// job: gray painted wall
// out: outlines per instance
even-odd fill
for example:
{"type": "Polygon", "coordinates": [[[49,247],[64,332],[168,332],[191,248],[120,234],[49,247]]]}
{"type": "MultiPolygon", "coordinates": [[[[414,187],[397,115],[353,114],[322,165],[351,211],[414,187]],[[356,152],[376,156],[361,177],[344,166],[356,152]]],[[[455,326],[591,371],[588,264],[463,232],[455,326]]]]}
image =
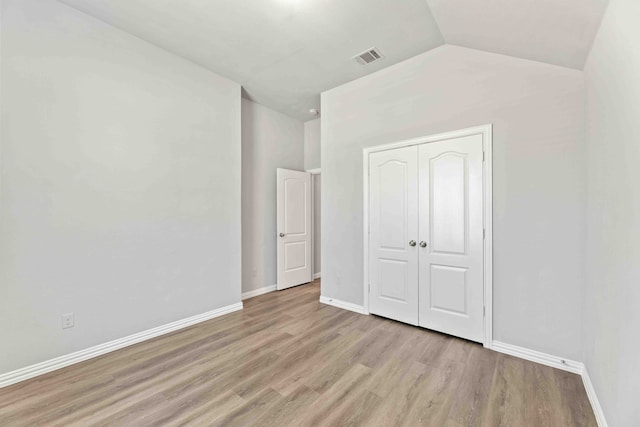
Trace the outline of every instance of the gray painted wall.
{"type": "Polygon", "coordinates": [[[635,0],[610,0],[609,6],[585,69],[587,93],[588,199],[587,286],[584,316],[585,363],[608,422],[609,426],[640,426],[640,343],[638,339],[640,328],[640,165],[640,128],[637,123],[640,116],[640,28],[637,21],[640,16],[640,3],[635,0]]]}
{"type": "Polygon", "coordinates": [[[321,167],[320,161],[321,155],[320,145],[321,141],[321,119],[319,118],[304,123],[304,164],[305,170],[316,169],[321,167]]]}
{"type": "Polygon", "coordinates": [[[582,72],[505,56],[452,46],[444,46],[322,94],[322,141],[321,154],[323,179],[322,210],[323,224],[322,295],[356,304],[363,303],[363,265],[362,148],[488,123],[494,123],[494,339],[576,360],[581,360],[581,295],[584,288],[585,202],[584,85],[582,72]]]}
{"type": "Polygon", "coordinates": [[[241,183],[240,86],[55,1],[33,0],[3,0],[2,5],[2,104],[0,206],[0,329],[0,374],[240,301],[240,189],[241,183]],[[75,312],[75,328],[61,330],[61,314],[75,312]]]}
{"type": "Polygon", "coordinates": [[[245,292],[276,284],[277,275],[276,218],[276,168],[283,168],[295,170],[304,170],[304,126],[302,122],[258,104],[242,99],[242,257],[243,268],[242,291],[245,292]]]}

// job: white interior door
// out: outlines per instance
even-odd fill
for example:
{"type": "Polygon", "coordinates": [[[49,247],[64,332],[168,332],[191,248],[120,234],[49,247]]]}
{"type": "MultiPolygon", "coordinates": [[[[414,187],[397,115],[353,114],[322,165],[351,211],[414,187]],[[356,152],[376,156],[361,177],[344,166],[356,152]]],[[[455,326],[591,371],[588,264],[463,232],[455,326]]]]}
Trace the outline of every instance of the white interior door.
{"type": "Polygon", "coordinates": [[[483,154],[482,135],[475,135],[444,141],[419,145],[420,202],[419,213],[420,237],[419,249],[420,279],[420,305],[419,322],[420,326],[479,342],[483,341],[484,302],[483,263],[483,154]]]}
{"type": "Polygon", "coordinates": [[[277,257],[278,266],[277,271],[277,289],[281,290],[312,281],[311,246],[312,242],[311,215],[311,174],[303,172],[281,169],[277,169],[277,228],[278,232],[277,257]]]}
{"type": "Polygon", "coordinates": [[[369,285],[369,308],[371,313],[391,318],[414,325],[418,325],[418,250],[416,243],[418,236],[418,165],[417,146],[372,153],[369,158],[370,219],[369,240],[369,285]]]}

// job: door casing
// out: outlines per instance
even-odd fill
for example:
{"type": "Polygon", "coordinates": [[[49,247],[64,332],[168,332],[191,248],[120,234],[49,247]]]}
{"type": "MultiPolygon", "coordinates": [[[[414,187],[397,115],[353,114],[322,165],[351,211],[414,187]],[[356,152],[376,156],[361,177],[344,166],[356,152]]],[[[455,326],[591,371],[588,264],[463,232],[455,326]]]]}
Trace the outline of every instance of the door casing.
{"type": "Polygon", "coordinates": [[[315,273],[316,269],[315,260],[315,247],[316,243],[315,228],[315,224],[317,220],[315,213],[316,209],[316,203],[315,184],[314,180],[319,176],[321,176],[321,168],[316,168],[312,169],[309,169],[304,172],[311,173],[311,227],[313,231],[312,234],[311,252],[312,262],[311,261],[312,269],[312,279],[314,280],[320,278],[320,273],[315,273]]]}
{"type": "Polygon", "coordinates": [[[363,150],[363,213],[364,259],[363,304],[365,313],[369,314],[369,234],[370,230],[369,217],[369,157],[371,153],[424,144],[443,141],[473,135],[482,135],[483,145],[483,210],[484,250],[483,277],[484,293],[484,332],[483,347],[491,349],[493,339],[493,275],[492,268],[493,264],[492,239],[493,235],[492,230],[492,124],[485,125],[448,132],[365,148],[363,150]]]}

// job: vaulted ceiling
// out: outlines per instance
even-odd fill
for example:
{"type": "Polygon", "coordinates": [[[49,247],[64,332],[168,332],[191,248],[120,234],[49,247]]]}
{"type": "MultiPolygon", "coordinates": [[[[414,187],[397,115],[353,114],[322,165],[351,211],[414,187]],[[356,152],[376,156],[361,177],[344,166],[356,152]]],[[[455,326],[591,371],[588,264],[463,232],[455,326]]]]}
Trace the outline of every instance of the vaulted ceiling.
{"type": "Polygon", "coordinates": [[[321,92],[447,43],[580,69],[584,64],[608,0],[59,0],[73,7],[242,84],[245,97],[302,120],[310,120],[309,108],[319,109],[321,92]],[[353,56],[374,46],[384,55],[383,59],[368,65],[361,65],[352,60],[353,56]]]}
{"type": "Polygon", "coordinates": [[[477,49],[578,69],[583,68],[606,8],[608,0],[426,0],[447,43],[477,49]]]}

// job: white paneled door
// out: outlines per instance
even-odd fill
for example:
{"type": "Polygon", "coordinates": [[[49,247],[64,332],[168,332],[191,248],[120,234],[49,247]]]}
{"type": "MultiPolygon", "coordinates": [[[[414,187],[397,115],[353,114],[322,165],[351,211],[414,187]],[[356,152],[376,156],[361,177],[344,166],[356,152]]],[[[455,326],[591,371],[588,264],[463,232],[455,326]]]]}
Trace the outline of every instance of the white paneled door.
{"type": "Polygon", "coordinates": [[[473,135],[450,140],[419,145],[419,222],[420,226],[419,261],[420,268],[419,281],[420,307],[419,322],[420,326],[482,343],[484,337],[483,306],[483,161],[482,135],[473,135]]]}
{"type": "Polygon", "coordinates": [[[369,309],[372,313],[479,342],[484,341],[483,143],[483,135],[478,134],[370,153],[369,160],[369,309]]]}
{"type": "Polygon", "coordinates": [[[311,218],[311,174],[304,172],[282,169],[277,169],[277,264],[277,289],[280,290],[312,281],[311,248],[312,241],[311,218]]]}
{"type": "Polygon", "coordinates": [[[418,230],[418,149],[414,146],[371,154],[369,167],[370,179],[370,249],[369,253],[370,259],[370,312],[411,324],[418,325],[418,250],[417,246],[418,230]]]}

